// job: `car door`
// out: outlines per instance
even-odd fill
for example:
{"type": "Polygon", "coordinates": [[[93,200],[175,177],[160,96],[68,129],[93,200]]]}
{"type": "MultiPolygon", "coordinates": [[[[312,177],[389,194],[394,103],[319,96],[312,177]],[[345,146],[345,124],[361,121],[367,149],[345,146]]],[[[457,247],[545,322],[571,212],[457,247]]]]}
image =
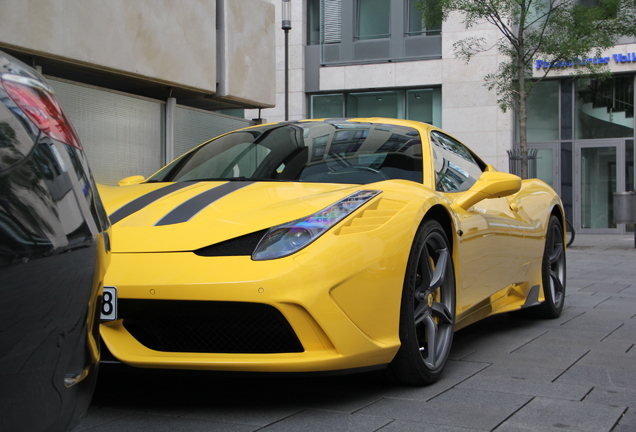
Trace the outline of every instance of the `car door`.
{"type": "MultiPolygon", "coordinates": [[[[457,306],[459,314],[487,306],[499,296],[504,288],[517,282],[523,262],[524,229],[529,223],[516,212],[515,196],[483,200],[466,210],[458,209],[457,214],[458,231],[459,237],[457,247],[457,306]]],[[[477,160],[462,143],[438,131],[432,131],[431,136],[437,190],[448,194],[449,199],[453,200],[469,189],[477,180],[483,171],[483,162],[477,160]]]]}

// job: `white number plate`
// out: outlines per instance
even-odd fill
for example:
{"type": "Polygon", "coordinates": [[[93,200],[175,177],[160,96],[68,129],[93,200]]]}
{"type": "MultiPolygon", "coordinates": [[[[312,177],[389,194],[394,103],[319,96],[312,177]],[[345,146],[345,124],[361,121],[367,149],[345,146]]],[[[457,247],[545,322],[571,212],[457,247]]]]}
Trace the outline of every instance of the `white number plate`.
{"type": "Polygon", "coordinates": [[[105,286],[103,289],[102,305],[101,310],[101,320],[117,320],[117,291],[116,287],[109,286],[105,286]]]}

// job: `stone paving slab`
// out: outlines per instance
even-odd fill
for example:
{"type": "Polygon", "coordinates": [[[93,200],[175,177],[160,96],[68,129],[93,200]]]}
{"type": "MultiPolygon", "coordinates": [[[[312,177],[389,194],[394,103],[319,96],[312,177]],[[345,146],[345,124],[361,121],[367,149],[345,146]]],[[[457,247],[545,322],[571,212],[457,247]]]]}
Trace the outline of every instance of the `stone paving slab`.
{"type": "Polygon", "coordinates": [[[539,384],[545,382],[554,382],[559,376],[563,374],[563,369],[554,367],[547,365],[530,363],[521,365],[514,361],[505,362],[501,361],[491,365],[479,373],[479,377],[508,378],[522,380],[528,380],[539,384]]]}
{"type": "Polygon", "coordinates": [[[636,412],[633,408],[633,406],[636,401],[636,389],[612,388],[595,387],[594,390],[587,395],[586,400],[590,402],[600,404],[626,406],[630,407],[630,412],[636,412]]]}
{"type": "Polygon", "coordinates": [[[530,401],[531,397],[507,393],[462,389],[453,389],[428,402],[424,403],[420,401],[392,398],[385,398],[357,412],[364,415],[382,417],[436,425],[461,427],[471,429],[492,430],[530,401]]]}
{"type": "Polygon", "coordinates": [[[181,417],[189,420],[193,419],[197,420],[216,421],[263,427],[293,416],[303,411],[300,407],[290,407],[276,403],[267,403],[256,405],[250,404],[250,409],[245,409],[245,406],[237,406],[233,401],[230,403],[213,404],[210,406],[182,416],[181,417]]]}
{"type": "Polygon", "coordinates": [[[353,415],[321,410],[307,410],[286,418],[260,430],[268,432],[296,432],[300,431],[307,432],[343,431],[354,432],[373,432],[378,430],[393,420],[386,418],[375,417],[360,415],[353,415]]]}
{"type": "Polygon", "coordinates": [[[418,422],[411,422],[399,420],[395,420],[378,430],[378,432],[455,432],[487,432],[484,429],[466,428],[429,424],[424,425],[418,422]]]}
{"type": "Polygon", "coordinates": [[[432,399],[442,394],[475,375],[481,372],[490,365],[486,363],[461,361],[454,361],[452,360],[448,362],[444,372],[444,379],[432,385],[423,387],[418,387],[387,385],[382,392],[382,397],[388,397],[402,399],[416,400],[424,402],[432,399]]]}
{"type": "Polygon", "coordinates": [[[232,423],[223,423],[214,421],[194,420],[184,421],[182,418],[170,416],[135,413],[128,416],[88,429],[75,429],[78,430],[89,430],[92,432],[108,432],[112,431],[123,432],[137,432],[141,431],[164,432],[208,432],[212,431],[219,432],[251,432],[261,429],[257,427],[232,423]]]}
{"type": "Polygon", "coordinates": [[[636,253],[632,234],[621,236],[597,235],[577,235],[574,246],[567,251],[568,273],[566,304],[562,316],[553,320],[533,320],[515,314],[495,316],[456,332],[450,360],[440,382],[422,388],[399,386],[380,378],[379,373],[333,377],[299,377],[256,378],[248,376],[229,377],[206,374],[172,374],[134,370],[125,374],[100,374],[93,402],[87,414],[73,432],[182,431],[280,431],[485,432],[546,432],[561,431],[636,432],[636,253]]]}
{"type": "Polygon", "coordinates": [[[586,309],[593,308],[601,304],[612,297],[608,295],[591,292],[578,291],[577,295],[572,295],[571,292],[575,291],[568,280],[567,289],[569,292],[566,296],[565,308],[577,308],[585,310],[586,309]]]}
{"type": "Polygon", "coordinates": [[[607,280],[610,277],[602,276],[602,280],[606,282],[606,283],[594,283],[586,287],[581,289],[581,291],[586,291],[598,293],[620,293],[625,290],[631,286],[630,284],[618,283],[607,283],[607,280]]]}
{"type": "Polygon", "coordinates": [[[615,388],[636,388],[636,378],[633,367],[626,370],[626,369],[619,367],[600,365],[577,364],[572,366],[558,378],[557,382],[567,384],[575,384],[582,385],[589,384],[596,386],[615,388]]]}
{"type": "Polygon", "coordinates": [[[498,392],[504,389],[506,393],[531,396],[541,396],[574,401],[581,401],[591,392],[593,387],[589,385],[563,384],[546,381],[534,380],[524,378],[498,377],[477,375],[456,386],[457,389],[468,389],[498,392]]]}
{"type": "Polygon", "coordinates": [[[627,408],[583,402],[576,402],[546,398],[535,398],[511,417],[502,425],[494,431],[499,432],[524,431],[546,432],[563,431],[583,431],[588,432],[609,431],[616,425],[627,408]]]}
{"type": "MultiPolygon", "coordinates": [[[[631,409],[624,414],[617,425],[611,432],[632,432],[636,431],[636,411],[631,409]]],[[[633,406],[633,400],[632,403],[633,406]]]]}

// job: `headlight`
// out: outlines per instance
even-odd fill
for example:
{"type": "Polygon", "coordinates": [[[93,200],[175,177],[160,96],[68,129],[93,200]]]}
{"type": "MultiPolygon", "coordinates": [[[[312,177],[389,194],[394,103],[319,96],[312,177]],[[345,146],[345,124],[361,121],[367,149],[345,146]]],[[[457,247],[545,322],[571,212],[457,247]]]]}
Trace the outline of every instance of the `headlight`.
{"type": "Polygon", "coordinates": [[[288,256],[304,248],[364,204],[382,192],[375,190],[360,190],[350,195],[330,206],[308,217],[270,228],[256,248],[252,256],[252,260],[270,260],[288,256]]]}

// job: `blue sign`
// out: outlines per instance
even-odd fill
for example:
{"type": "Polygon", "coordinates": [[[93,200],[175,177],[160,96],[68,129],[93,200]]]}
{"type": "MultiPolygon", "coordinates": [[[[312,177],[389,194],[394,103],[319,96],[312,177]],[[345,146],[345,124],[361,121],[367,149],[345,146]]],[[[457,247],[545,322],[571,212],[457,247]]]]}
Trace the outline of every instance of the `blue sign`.
{"type": "Polygon", "coordinates": [[[613,57],[615,63],[636,63],[636,53],[632,52],[632,53],[623,54],[621,53],[612,55],[612,57],[601,57],[584,59],[578,59],[574,61],[567,61],[547,62],[543,60],[535,60],[535,69],[546,69],[550,67],[555,68],[563,68],[572,67],[575,65],[584,65],[588,63],[599,64],[608,64],[613,57]]]}

